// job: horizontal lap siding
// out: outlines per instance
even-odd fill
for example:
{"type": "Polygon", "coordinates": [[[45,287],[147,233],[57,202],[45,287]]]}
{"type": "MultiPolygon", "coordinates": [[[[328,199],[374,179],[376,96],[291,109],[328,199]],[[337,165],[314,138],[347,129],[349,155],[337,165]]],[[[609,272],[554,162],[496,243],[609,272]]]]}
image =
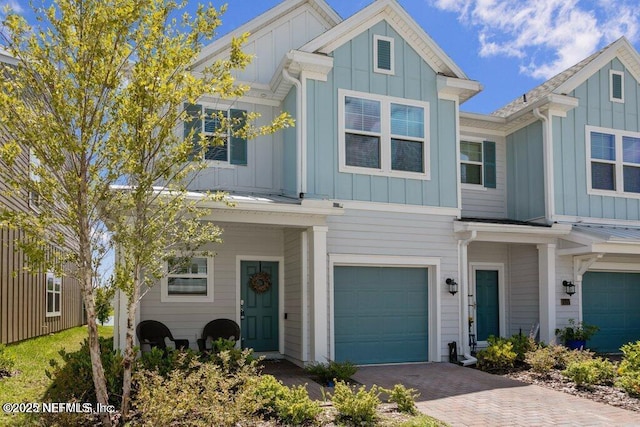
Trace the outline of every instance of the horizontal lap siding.
{"type": "MultiPolygon", "coordinates": [[[[355,210],[346,210],[343,216],[328,218],[329,229],[327,243],[329,254],[349,254],[417,257],[431,257],[440,259],[440,276],[442,281],[447,277],[458,277],[458,261],[457,242],[452,231],[454,217],[448,216],[355,210]]],[[[442,289],[437,289],[441,294],[441,337],[440,350],[442,355],[448,354],[447,343],[459,340],[459,311],[458,298],[442,293],[442,289]]],[[[442,283],[429,283],[429,286],[442,287],[442,283]]],[[[435,320],[435,316],[431,312],[430,322],[435,320]]]]}
{"type": "Polygon", "coordinates": [[[302,268],[301,231],[293,230],[286,230],[284,233],[284,242],[285,260],[284,264],[285,278],[285,306],[284,311],[287,315],[287,319],[284,320],[285,324],[285,355],[300,361],[304,360],[302,352],[302,268]]]}

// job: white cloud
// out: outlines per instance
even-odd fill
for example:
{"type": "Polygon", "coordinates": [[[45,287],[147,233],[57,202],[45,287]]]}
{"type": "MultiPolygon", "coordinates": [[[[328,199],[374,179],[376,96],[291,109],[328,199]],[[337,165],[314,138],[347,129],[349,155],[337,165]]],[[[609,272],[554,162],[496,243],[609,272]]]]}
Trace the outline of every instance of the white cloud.
{"type": "Polygon", "coordinates": [[[635,0],[596,0],[592,2],[572,0],[430,0],[434,6],[443,10],[457,13],[462,24],[477,28],[480,46],[479,55],[486,57],[500,55],[518,58],[524,61],[527,57],[529,62],[521,64],[521,72],[536,78],[549,78],[580,61],[598,49],[624,35],[633,43],[640,38],[640,4],[635,0]]]}

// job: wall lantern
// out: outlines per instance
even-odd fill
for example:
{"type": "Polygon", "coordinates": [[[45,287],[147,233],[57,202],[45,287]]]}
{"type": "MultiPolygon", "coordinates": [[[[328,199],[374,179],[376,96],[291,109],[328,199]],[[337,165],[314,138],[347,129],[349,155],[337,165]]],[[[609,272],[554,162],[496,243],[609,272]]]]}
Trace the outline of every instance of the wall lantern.
{"type": "Polygon", "coordinates": [[[455,295],[458,291],[458,285],[456,281],[451,278],[447,278],[445,282],[448,286],[448,291],[453,295],[455,295]]]}
{"type": "Polygon", "coordinates": [[[574,293],[575,295],[575,286],[573,282],[564,280],[562,283],[565,289],[565,293],[570,296],[572,296],[574,293]]]}

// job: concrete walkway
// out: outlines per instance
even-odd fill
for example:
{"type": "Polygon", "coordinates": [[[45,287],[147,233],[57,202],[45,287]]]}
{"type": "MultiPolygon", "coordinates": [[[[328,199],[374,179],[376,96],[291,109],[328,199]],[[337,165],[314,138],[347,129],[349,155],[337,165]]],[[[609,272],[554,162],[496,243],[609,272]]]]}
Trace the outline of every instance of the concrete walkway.
{"type": "MultiPolygon", "coordinates": [[[[399,383],[418,390],[421,394],[416,403],[422,412],[455,426],[640,426],[640,413],[621,409],[538,386],[521,382],[448,363],[421,364],[361,367],[352,379],[368,386],[375,384],[387,388],[399,383]]],[[[264,373],[271,373],[288,385],[295,385],[307,383],[311,398],[321,398],[321,387],[308,378],[301,369],[283,361],[274,368],[266,368],[264,373]]]]}

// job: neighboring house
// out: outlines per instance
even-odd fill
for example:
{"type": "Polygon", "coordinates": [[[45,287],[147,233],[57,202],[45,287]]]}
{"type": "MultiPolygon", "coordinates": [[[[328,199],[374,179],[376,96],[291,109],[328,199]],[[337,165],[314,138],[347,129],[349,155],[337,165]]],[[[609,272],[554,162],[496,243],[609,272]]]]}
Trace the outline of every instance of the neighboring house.
{"type": "MultiPolygon", "coordinates": [[[[69,277],[57,277],[53,272],[43,272],[31,273],[24,270],[26,264],[24,252],[14,250],[16,241],[24,238],[24,232],[0,225],[0,343],[6,344],[75,327],[84,324],[84,312],[80,288],[77,282],[69,277]]],[[[7,197],[4,183],[0,182],[0,205],[4,208],[22,211],[38,210],[38,196],[24,191],[18,196],[7,197]]],[[[18,161],[17,173],[32,173],[29,166],[38,160],[25,150],[18,161]]],[[[16,60],[0,49],[0,67],[16,65],[16,60]]],[[[7,137],[0,124],[0,140],[7,137]]],[[[0,162],[2,168],[7,167],[0,162]]]]}
{"type": "MultiPolygon", "coordinates": [[[[225,146],[209,153],[210,167],[193,183],[192,191],[227,190],[237,206],[211,205],[211,220],[224,227],[224,244],[212,246],[216,257],[194,259],[192,272],[172,275],[145,293],[136,320],[154,319],[164,322],[177,338],[189,338],[193,349],[205,323],[216,318],[230,318],[241,324],[242,346],[280,355],[296,363],[347,359],[359,364],[448,360],[448,343],[456,342],[460,354],[470,351],[470,333],[482,345],[490,334],[505,336],[539,330],[541,341],[553,341],[555,328],[574,318],[599,325],[603,330],[592,342],[600,350],[615,350],[621,342],[640,338],[640,256],[640,183],[634,164],[640,165],[640,58],[624,38],[527,94],[527,100],[518,100],[490,116],[460,112],[459,106],[483,88],[468,77],[394,0],[378,0],[344,21],[322,0],[288,0],[237,29],[234,34],[251,32],[245,51],[255,55],[253,63],[236,77],[253,89],[236,103],[205,96],[192,110],[224,110],[233,116],[249,110],[261,113],[265,124],[284,109],[296,117],[296,128],[250,141],[230,138],[225,146]],[[569,298],[562,281],[574,283],[578,292],[569,298]],[[459,292],[450,294],[447,278],[459,283],[459,292]],[[272,287],[265,286],[257,272],[267,272],[272,287]]],[[[229,53],[230,34],[207,46],[194,66],[195,72],[229,53]]],[[[116,346],[123,346],[126,321],[119,306],[116,313],[116,346]]],[[[215,124],[204,120],[202,132],[215,132],[215,124]]]]}

